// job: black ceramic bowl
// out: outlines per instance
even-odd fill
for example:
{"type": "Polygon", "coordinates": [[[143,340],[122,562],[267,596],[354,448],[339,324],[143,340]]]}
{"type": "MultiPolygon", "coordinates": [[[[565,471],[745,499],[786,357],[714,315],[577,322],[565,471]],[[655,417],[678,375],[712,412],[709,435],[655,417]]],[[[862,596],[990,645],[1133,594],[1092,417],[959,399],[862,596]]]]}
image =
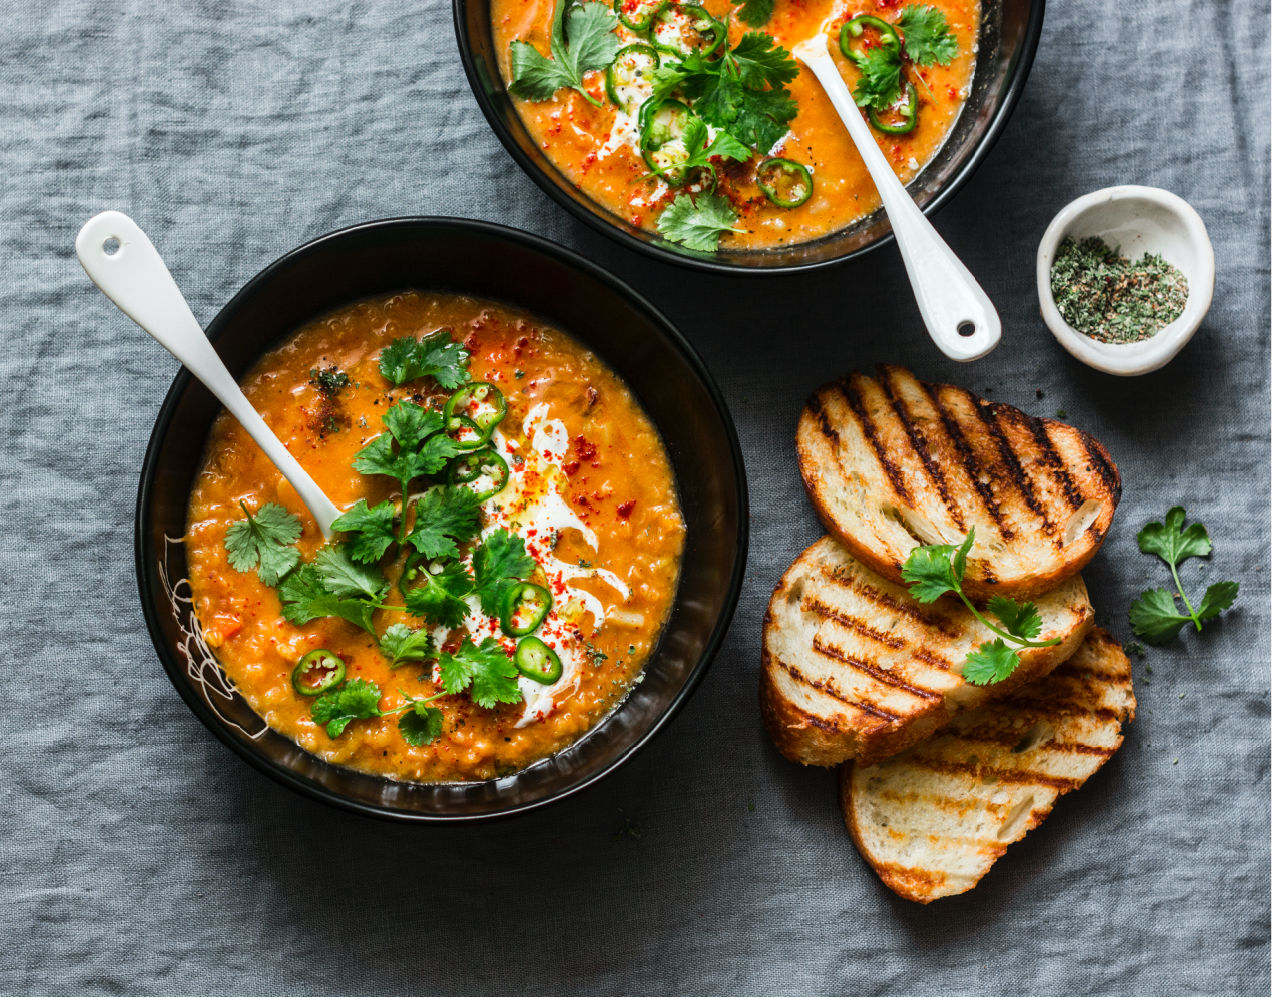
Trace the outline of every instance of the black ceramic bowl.
{"type": "Polygon", "coordinates": [[[472,784],[419,785],[391,781],[325,763],[267,727],[227,683],[214,658],[197,637],[189,599],[183,538],[188,500],[218,403],[184,370],[176,377],[157,418],[143,465],[136,516],[136,565],[145,619],[162,663],[181,697],[214,734],[257,768],[285,785],[325,802],[372,815],[425,822],[473,819],[512,814],[567,796],[600,778],[632,755],[671,717],[700,681],[728,626],[740,588],[747,544],[747,497],[743,464],[732,421],[716,386],[691,347],[660,313],[628,287],[571,252],[524,233],[485,223],[441,218],[407,218],[368,223],[327,235],[294,250],[253,278],[214,319],[207,331],[230,371],[239,378],[265,351],[316,317],[361,299],[413,288],[482,296],[529,310],[587,345],[626,380],[662,434],[676,475],[687,529],[682,575],[672,612],[642,680],[618,708],[578,742],[541,763],[508,777],[472,784]]]}
{"type": "MultiPolygon", "coordinates": [[[[663,260],[717,273],[776,273],[810,269],[848,260],[892,240],[892,229],[882,209],[839,231],[810,242],[768,250],[721,250],[714,254],[692,253],[634,225],[590,199],[575,187],[528,134],[504,86],[495,53],[490,14],[490,0],[452,0],[459,51],[470,83],[488,122],[516,161],[546,192],[583,221],[626,246],[663,260]]],[[[918,204],[928,215],[946,203],[982,162],[1002,130],[1023,89],[1035,55],[1044,16],[1045,0],[983,0],[976,70],[968,100],[950,136],[934,158],[907,188],[918,204]]]]}

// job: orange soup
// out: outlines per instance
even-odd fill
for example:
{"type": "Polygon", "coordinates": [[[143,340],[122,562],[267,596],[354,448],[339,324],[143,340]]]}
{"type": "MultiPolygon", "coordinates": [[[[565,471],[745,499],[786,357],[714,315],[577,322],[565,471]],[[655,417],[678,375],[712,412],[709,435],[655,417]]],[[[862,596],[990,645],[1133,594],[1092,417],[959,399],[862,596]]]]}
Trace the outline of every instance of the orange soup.
{"type": "Polygon", "coordinates": [[[880,106],[862,107],[882,150],[904,183],[914,178],[944,142],[960,112],[973,78],[980,0],[937,0],[911,4],[898,0],[774,0],[772,15],[757,28],[740,20],[745,8],[725,0],[702,0],[701,4],[669,4],[659,0],[615,0],[611,43],[597,37],[606,26],[599,9],[583,15],[578,0],[492,0],[493,31],[504,75],[530,135],[577,188],[628,222],[695,249],[761,249],[812,240],[848,226],[880,206],[877,192],[841,121],[814,75],[788,55],[790,47],[822,31],[848,84],[880,106]],[[570,87],[560,73],[562,44],[553,47],[554,15],[563,12],[558,37],[581,48],[584,38],[602,55],[583,62],[608,63],[581,74],[581,87],[570,87]],[[848,24],[848,57],[841,52],[840,36],[848,24]]]}
{"type": "Polygon", "coordinates": [[[330,545],[289,485],[228,413],[216,420],[189,505],[187,545],[190,582],[202,636],[235,686],[267,724],[314,754],[334,763],[399,780],[429,782],[481,780],[517,771],[577,740],[612,709],[639,678],[674,599],[685,532],[672,472],[659,435],[627,386],[594,355],[568,336],[506,306],[452,295],[409,292],[345,309],[305,328],[261,360],[242,382],[246,396],[343,514],[330,545]]]}

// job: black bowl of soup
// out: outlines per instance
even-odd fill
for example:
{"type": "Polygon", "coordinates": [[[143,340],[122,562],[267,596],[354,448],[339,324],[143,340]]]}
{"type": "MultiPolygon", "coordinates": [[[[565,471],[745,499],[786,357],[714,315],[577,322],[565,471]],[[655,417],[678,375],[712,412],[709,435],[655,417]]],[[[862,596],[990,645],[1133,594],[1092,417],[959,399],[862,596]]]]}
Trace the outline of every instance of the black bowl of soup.
{"type": "MultiPolygon", "coordinates": [[[[411,617],[406,570],[394,579],[394,545],[337,571],[346,580],[369,568],[380,579],[375,616],[339,615],[303,594],[328,548],[304,505],[200,383],[182,370],[164,400],[145,455],[136,513],[136,564],[144,616],[160,658],[179,695],[218,738],[260,771],[306,795],[367,815],[422,822],[462,821],[513,814],[571,795],[619,766],[664,726],[700,681],[727,629],[741,585],[747,544],[747,498],[743,463],[730,415],[708,371],[679,332],[635,291],[569,251],[525,233],[473,220],[406,218],[366,223],[321,237],[285,255],[248,282],[207,327],[210,341],[266,421],[342,510],[358,496],[392,515],[397,484],[349,460],[385,434],[395,414],[453,422],[420,445],[403,433],[388,450],[427,449],[449,432],[461,443],[473,424],[484,427],[484,449],[449,452],[448,471],[407,484],[414,516],[401,556],[433,586],[449,566],[494,586],[505,572],[499,615],[485,619],[485,594],[471,593],[465,623],[438,627],[431,604],[411,617]],[[464,488],[475,493],[482,512],[467,528],[438,527],[414,559],[413,537],[456,514],[423,511],[427,498],[450,501],[464,488]],[[373,713],[333,727],[316,697],[374,684],[373,713]],[[270,578],[259,548],[244,562],[249,524],[273,545],[270,578]],[[469,390],[444,385],[458,361],[470,368],[469,390]],[[535,589],[550,593],[551,614],[536,616],[535,589]],[[464,677],[469,688],[447,695],[448,674],[464,677]],[[518,570],[507,548],[512,541],[529,562],[518,570]],[[386,350],[422,343],[414,358],[386,350]],[[496,399],[502,423],[482,422],[496,399]]],[[[372,533],[337,533],[344,554],[372,533]]]]}
{"type": "Polygon", "coordinates": [[[1041,32],[1045,0],[862,0],[838,12],[829,0],[777,0],[770,20],[757,27],[745,24],[732,0],[697,0],[689,5],[650,0],[617,0],[612,43],[577,90],[554,78],[553,14],[567,4],[566,30],[580,0],[453,0],[453,13],[461,58],[481,110],[512,157],[549,195],[586,223],[639,253],[709,271],[740,274],[804,270],[848,260],[890,241],[892,230],[859,156],[812,73],[791,59],[786,73],[755,80],[743,113],[721,108],[722,83],[730,51],[742,75],[822,28],[851,89],[863,75],[837,41],[849,19],[859,33],[847,42],[851,54],[895,51],[899,75],[890,95],[895,105],[874,112],[872,133],[919,206],[929,214],[947,202],[988,155],[1025,86],[1041,32]],[[707,166],[678,167],[677,163],[698,163],[722,130],[743,143],[730,154],[711,156],[707,166]],[[670,67],[683,83],[653,95],[653,75],[670,67]],[[518,85],[514,55],[542,80],[518,85]],[[769,35],[757,56],[747,32],[769,35]],[[711,129],[691,132],[694,118],[711,129]]]}

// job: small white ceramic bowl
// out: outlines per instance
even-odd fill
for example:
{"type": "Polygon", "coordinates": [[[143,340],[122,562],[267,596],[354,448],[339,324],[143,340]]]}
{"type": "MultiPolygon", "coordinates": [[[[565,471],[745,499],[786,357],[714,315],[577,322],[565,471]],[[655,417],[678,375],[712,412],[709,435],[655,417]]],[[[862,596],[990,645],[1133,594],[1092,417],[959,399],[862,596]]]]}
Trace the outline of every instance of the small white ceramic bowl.
{"type": "Polygon", "coordinates": [[[1042,317],[1060,344],[1072,355],[1089,366],[1111,374],[1127,376],[1149,373],[1167,364],[1191,338],[1211,306],[1214,284],[1214,251],[1201,218],[1189,204],[1175,194],[1158,188],[1126,185],[1097,190],[1070,203],[1052,221],[1043,236],[1037,255],[1037,284],[1042,317]],[[1081,239],[1095,235],[1133,261],[1146,253],[1156,253],[1180,270],[1188,281],[1188,297],[1182,316],[1146,340],[1124,344],[1106,344],[1081,334],[1066,323],[1056,307],[1051,290],[1050,272],[1059,243],[1067,236],[1081,239]]]}

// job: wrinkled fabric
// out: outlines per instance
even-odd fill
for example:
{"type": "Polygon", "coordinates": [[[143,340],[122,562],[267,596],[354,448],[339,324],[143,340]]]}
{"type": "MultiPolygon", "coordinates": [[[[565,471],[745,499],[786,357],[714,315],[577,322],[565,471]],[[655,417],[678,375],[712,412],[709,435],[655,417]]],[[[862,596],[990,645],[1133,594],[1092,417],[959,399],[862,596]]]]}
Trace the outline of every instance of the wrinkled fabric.
{"type": "Polygon", "coordinates": [[[0,40],[1,375],[3,659],[0,867],[0,991],[23,993],[914,993],[1269,993],[1269,18],[1266,4],[1230,2],[1052,3],[1033,75],[1012,120],[982,168],[935,221],[1002,310],[1005,341],[989,358],[963,367],[943,359],[924,336],[895,246],[833,270],[780,279],[714,279],[634,255],[567,216],[518,169],[485,124],[459,65],[447,3],[136,3],[37,0],[9,13],[0,40]],[[293,246],[340,226],[388,215],[451,214],[507,222],[580,249],[649,295],[690,337],[716,376],[736,418],[751,484],[751,550],[743,594],[724,648],[690,704],[638,758],[585,794],[518,820],[471,829],[414,829],[364,820],[300,798],[247,767],[190,715],[162,673],[142,623],[132,562],[132,511],[145,443],[177,364],[92,288],[71,253],[78,225],[107,206],[132,213],[159,248],[204,323],[252,275],[293,246]],[[1241,581],[1239,605],[1216,624],[1134,659],[1140,711],[1119,754],[964,896],[922,908],[891,896],[856,853],[840,820],[832,774],[783,762],[763,735],[756,704],[761,614],[779,574],[821,532],[799,484],[791,436],[801,400],[824,379],[881,362],[905,363],[928,380],[953,380],[1039,415],[1060,411],[1104,442],[1122,470],[1124,497],[1106,546],[1085,574],[1100,623],[1129,640],[1128,605],[1143,588],[1168,584],[1165,567],[1138,552],[1134,533],[1178,502],[1210,528],[1215,555],[1183,570],[1189,592],[1224,577],[1241,581]],[[1192,343],[1164,371],[1131,380],[1098,375],[1063,353],[1038,318],[1033,253],[1050,217],[1077,194],[1128,181],[1170,188],[1199,209],[1216,247],[1215,305],[1192,343]]]}

